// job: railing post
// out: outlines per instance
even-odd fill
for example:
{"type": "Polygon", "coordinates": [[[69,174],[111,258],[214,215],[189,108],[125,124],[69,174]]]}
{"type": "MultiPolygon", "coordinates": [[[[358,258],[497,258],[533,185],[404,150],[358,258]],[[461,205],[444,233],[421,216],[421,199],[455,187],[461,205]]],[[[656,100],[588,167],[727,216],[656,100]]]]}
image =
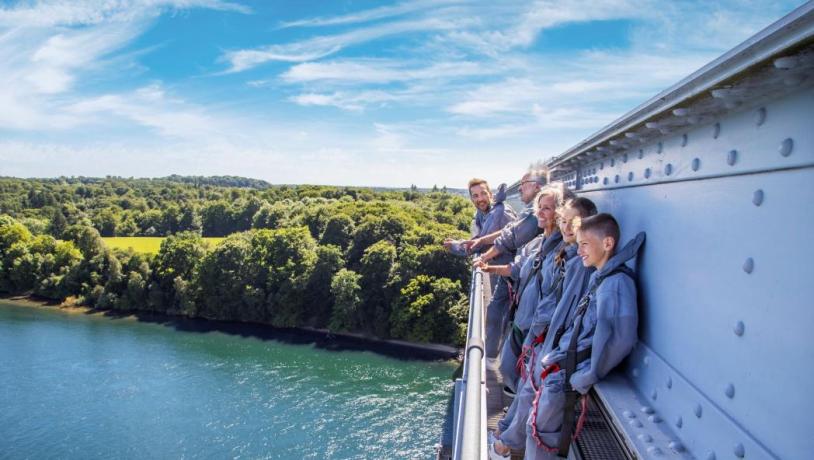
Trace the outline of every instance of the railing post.
{"type": "Polygon", "coordinates": [[[483,279],[484,275],[480,269],[474,269],[472,276],[472,283],[470,289],[470,303],[466,346],[464,354],[464,370],[462,379],[463,387],[462,396],[459,400],[458,409],[456,415],[456,425],[453,455],[453,459],[486,459],[486,419],[485,386],[484,303],[483,279]]]}

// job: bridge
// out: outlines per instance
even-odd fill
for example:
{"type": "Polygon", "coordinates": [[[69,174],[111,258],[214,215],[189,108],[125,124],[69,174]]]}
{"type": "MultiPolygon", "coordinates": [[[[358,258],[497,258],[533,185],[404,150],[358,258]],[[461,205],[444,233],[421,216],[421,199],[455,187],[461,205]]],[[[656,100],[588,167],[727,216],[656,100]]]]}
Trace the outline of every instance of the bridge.
{"type": "MultiPolygon", "coordinates": [[[[627,361],[592,390],[589,422],[570,453],[575,458],[756,459],[809,458],[814,446],[807,419],[814,411],[814,341],[811,337],[814,329],[814,240],[814,212],[807,206],[814,201],[814,2],[808,2],[782,19],[560,155],[548,161],[551,180],[561,181],[619,219],[624,242],[640,231],[647,232],[647,242],[634,267],[639,276],[640,341],[627,361]]],[[[499,418],[503,405],[498,384],[486,367],[483,359],[484,275],[475,270],[470,295],[470,318],[463,377],[456,382],[450,436],[439,451],[439,458],[485,459],[487,421],[499,418]]]]}

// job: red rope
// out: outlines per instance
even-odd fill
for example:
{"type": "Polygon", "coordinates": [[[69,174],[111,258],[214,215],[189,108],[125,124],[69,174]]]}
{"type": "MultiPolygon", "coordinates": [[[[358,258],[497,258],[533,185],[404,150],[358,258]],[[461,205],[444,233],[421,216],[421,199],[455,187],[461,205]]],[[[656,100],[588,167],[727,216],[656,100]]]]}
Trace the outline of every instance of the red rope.
{"type": "MultiPolygon", "coordinates": [[[[542,393],[543,385],[545,378],[549,375],[560,370],[559,365],[555,363],[544,370],[541,374],[541,383],[540,388],[536,389],[535,396],[532,406],[531,422],[532,436],[538,447],[550,452],[556,452],[560,449],[546,445],[538,434],[536,419],[540,397],[542,393]]],[[[576,440],[583,429],[587,413],[587,398],[581,395],[581,412],[577,422],[574,434],[572,436],[572,440],[576,440]]]]}
{"type": "Polygon", "coordinates": [[[546,445],[541,438],[538,433],[536,420],[540,396],[544,387],[544,382],[547,376],[560,370],[560,366],[556,363],[549,366],[544,369],[541,374],[541,382],[540,387],[536,390],[534,399],[532,405],[531,420],[530,424],[531,424],[532,435],[538,447],[550,452],[556,452],[560,449],[546,445]]]}

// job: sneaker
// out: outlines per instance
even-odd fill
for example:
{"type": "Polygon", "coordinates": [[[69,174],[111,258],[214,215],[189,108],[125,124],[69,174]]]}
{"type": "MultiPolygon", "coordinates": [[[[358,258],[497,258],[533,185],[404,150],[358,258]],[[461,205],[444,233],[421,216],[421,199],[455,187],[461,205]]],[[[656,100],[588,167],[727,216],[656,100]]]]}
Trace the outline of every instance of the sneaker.
{"type": "Polygon", "coordinates": [[[499,362],[498,358],[486,358],[486,368],[490,370],[496,371],[499,370],[499,362]]]}
{"type": "Polygon", "coordinates": [[[504,385],[503,390],[504,395],[505,395],[511,398],[514,398],[516,394],[510,387],[504,385]]]}
{"type": "Polygon", "coordinates": [[[505,455],[498,453],[495,447],[495,443],[490,443],[488,451],[488,458],[491,460],[510,460],[511,456],[511,452],[505,455]]]}

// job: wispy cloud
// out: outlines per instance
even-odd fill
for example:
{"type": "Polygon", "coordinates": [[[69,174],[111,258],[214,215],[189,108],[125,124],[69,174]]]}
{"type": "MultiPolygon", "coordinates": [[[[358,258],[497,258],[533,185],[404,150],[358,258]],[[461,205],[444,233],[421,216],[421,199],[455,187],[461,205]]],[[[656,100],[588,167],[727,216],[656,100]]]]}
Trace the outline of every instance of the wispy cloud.
{"type": "Polygon", "coordinates": [[[332,35],[319,36],[302,41],[227,52],[222,59],[230,64],[229,72],[240,72],[270,61],[301,62],[316,60],[336,53],[348,47],[355,45],[390,36],[411,33],[446,30],[459,27],[459,20],[429,19],[398,21],[362,28],[348,32],[332,35]]]}
{"type": "Polygon", "coordinates": [[[294,27],[316,27],[355,24],[396,17],[411,13],[437,8],[444,5],[461,4],[463,0],[420,0],[379,7],[354,13],[330,17],[321,18],[319,17],[281,23],[281,27],[285,28],[294,27]]]}

